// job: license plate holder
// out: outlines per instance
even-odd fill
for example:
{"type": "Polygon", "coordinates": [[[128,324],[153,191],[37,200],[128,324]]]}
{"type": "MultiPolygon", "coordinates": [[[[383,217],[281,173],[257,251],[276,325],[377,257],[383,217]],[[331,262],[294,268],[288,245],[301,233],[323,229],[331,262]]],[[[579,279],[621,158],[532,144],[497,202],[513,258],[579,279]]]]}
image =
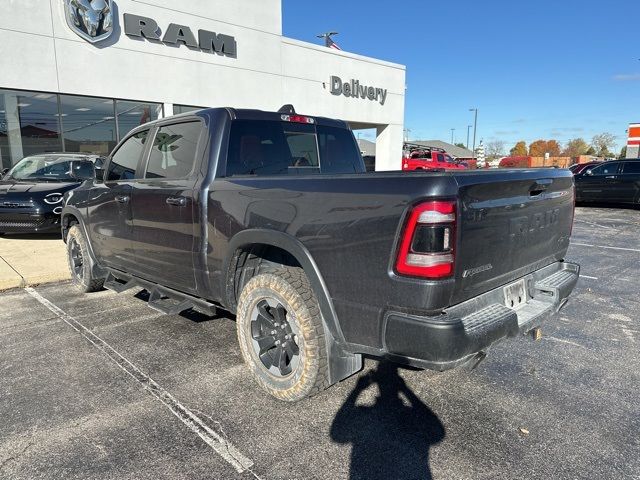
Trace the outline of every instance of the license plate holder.
{"type": "Polygon", "coordinates": [[[503,288],[505,306],[511,309],[516,310],[526,305],[528,299],[527,294],[526,288],[525,279],[522,279],[504,287],[503,288]]]}

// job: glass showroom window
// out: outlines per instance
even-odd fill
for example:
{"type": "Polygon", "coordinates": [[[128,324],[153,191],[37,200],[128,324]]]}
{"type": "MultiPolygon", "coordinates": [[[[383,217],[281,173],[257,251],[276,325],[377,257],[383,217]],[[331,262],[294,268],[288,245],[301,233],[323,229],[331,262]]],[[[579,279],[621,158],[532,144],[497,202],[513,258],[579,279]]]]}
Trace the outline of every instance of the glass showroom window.
{"type": "Polygon", "coordinates": [[[126,101],[116,100],[116,106],[117,112],[119,137],[122,139],[133,129],[150,121],[156,120],[162,116],[163,109],[162,104],[156,103],[126,101]]]}
{"type": "Polygon", "coordinates": [[[117,133],[114,112],[114,101],[109,99],[66,95],[60,95],[60,113],[65,150],[67,152],[74,152],[93,153],[101,155],[107,155],[117,143],[117,133]]]}
{"type": "Polygon", "coordinates": [[[183,105],[174,104],[173,107],[173,111],[175,115],[189,112],[193,111],[200,110],[207,107],[202,107],[183,105]]]}
{"type": "Polygon", "coordinates": [[[47,152],[58,152],[62,150],[58,112],[57,95],[44,93],[7,90],[0,89],[0,165],[4,168],[10,167],[26,156],[47,152]]]}

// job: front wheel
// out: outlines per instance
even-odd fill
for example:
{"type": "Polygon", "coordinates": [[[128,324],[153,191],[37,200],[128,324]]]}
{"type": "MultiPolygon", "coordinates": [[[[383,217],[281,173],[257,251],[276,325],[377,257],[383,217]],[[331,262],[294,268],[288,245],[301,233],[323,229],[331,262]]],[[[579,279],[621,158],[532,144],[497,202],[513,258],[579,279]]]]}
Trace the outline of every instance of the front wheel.
{"type": "Polygon", "coordinates": [[[73,225],[69,230],[66,241],[68,265],[73,283],[83,292],[87,293],[97,291],[103,288],[104,278],[97,278],[93,276],[88,251],[87,241],[82,231],[78,225],[73,225]]]}
{"type": "Polygon", "coordinates": [[[303,270],[295,267],[285,267],[271,270],[253,277],[244,287],[240,295],[237,310],[237,331],[240,348],[245,362],[261,387],[273,396],[284,401],[297,401],[320,392],[329,386],[328,365],[324,329],[317,300],[303,270]]]}

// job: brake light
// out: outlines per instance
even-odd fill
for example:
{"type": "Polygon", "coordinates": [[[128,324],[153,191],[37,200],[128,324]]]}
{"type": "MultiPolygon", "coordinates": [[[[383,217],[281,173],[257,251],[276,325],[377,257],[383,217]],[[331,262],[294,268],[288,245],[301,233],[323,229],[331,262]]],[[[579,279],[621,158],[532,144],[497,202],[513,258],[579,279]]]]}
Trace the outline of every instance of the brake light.
{"type": "Polygon", "coordinates": [[[418,277],[430,279],[440,279],[452,276],[454,271],[455,251],[456,201],[432,201],[417,205],[410,213],[407,223],[403,231],[395,268],[396,272],[401,275],[418,277]]]}
{"type": "Polygon", "coordinates": [[[283,114],[281,117],[282,121],[297,123],[310,124],[314,124],[315,122],[314,118],[309,117],[300,115],[294,115],[283,114]]]}

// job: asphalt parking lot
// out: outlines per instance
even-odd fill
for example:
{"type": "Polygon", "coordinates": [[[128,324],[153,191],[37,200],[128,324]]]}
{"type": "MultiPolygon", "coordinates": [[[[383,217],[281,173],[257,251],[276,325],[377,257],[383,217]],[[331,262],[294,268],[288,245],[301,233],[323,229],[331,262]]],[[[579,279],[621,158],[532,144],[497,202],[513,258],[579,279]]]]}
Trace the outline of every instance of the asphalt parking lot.
{"type": "Polygon", "coordinates": [[[568,259],[582,264],[582,277],[569,303],[556,320],[548,323],[539,342],[524,338],[500,343],[476,370],[438,373],[400,368],[368,359],[364,371],[311,399],[295,404],[283,404],[263,394],[244,368],[236,343],[234,319],[223,315],[213,318],[194,313],[166,317],[146,307],[137,292],[119,295],[107,291],[88,295],[79,294],[67,282],[0,293],[0,479],[66,478],[153,479],[259,478],[264,479],[385,479],[640,478],[640,287],[637,280],[640,267],[640,210],[578,208],[568,259]]]}

